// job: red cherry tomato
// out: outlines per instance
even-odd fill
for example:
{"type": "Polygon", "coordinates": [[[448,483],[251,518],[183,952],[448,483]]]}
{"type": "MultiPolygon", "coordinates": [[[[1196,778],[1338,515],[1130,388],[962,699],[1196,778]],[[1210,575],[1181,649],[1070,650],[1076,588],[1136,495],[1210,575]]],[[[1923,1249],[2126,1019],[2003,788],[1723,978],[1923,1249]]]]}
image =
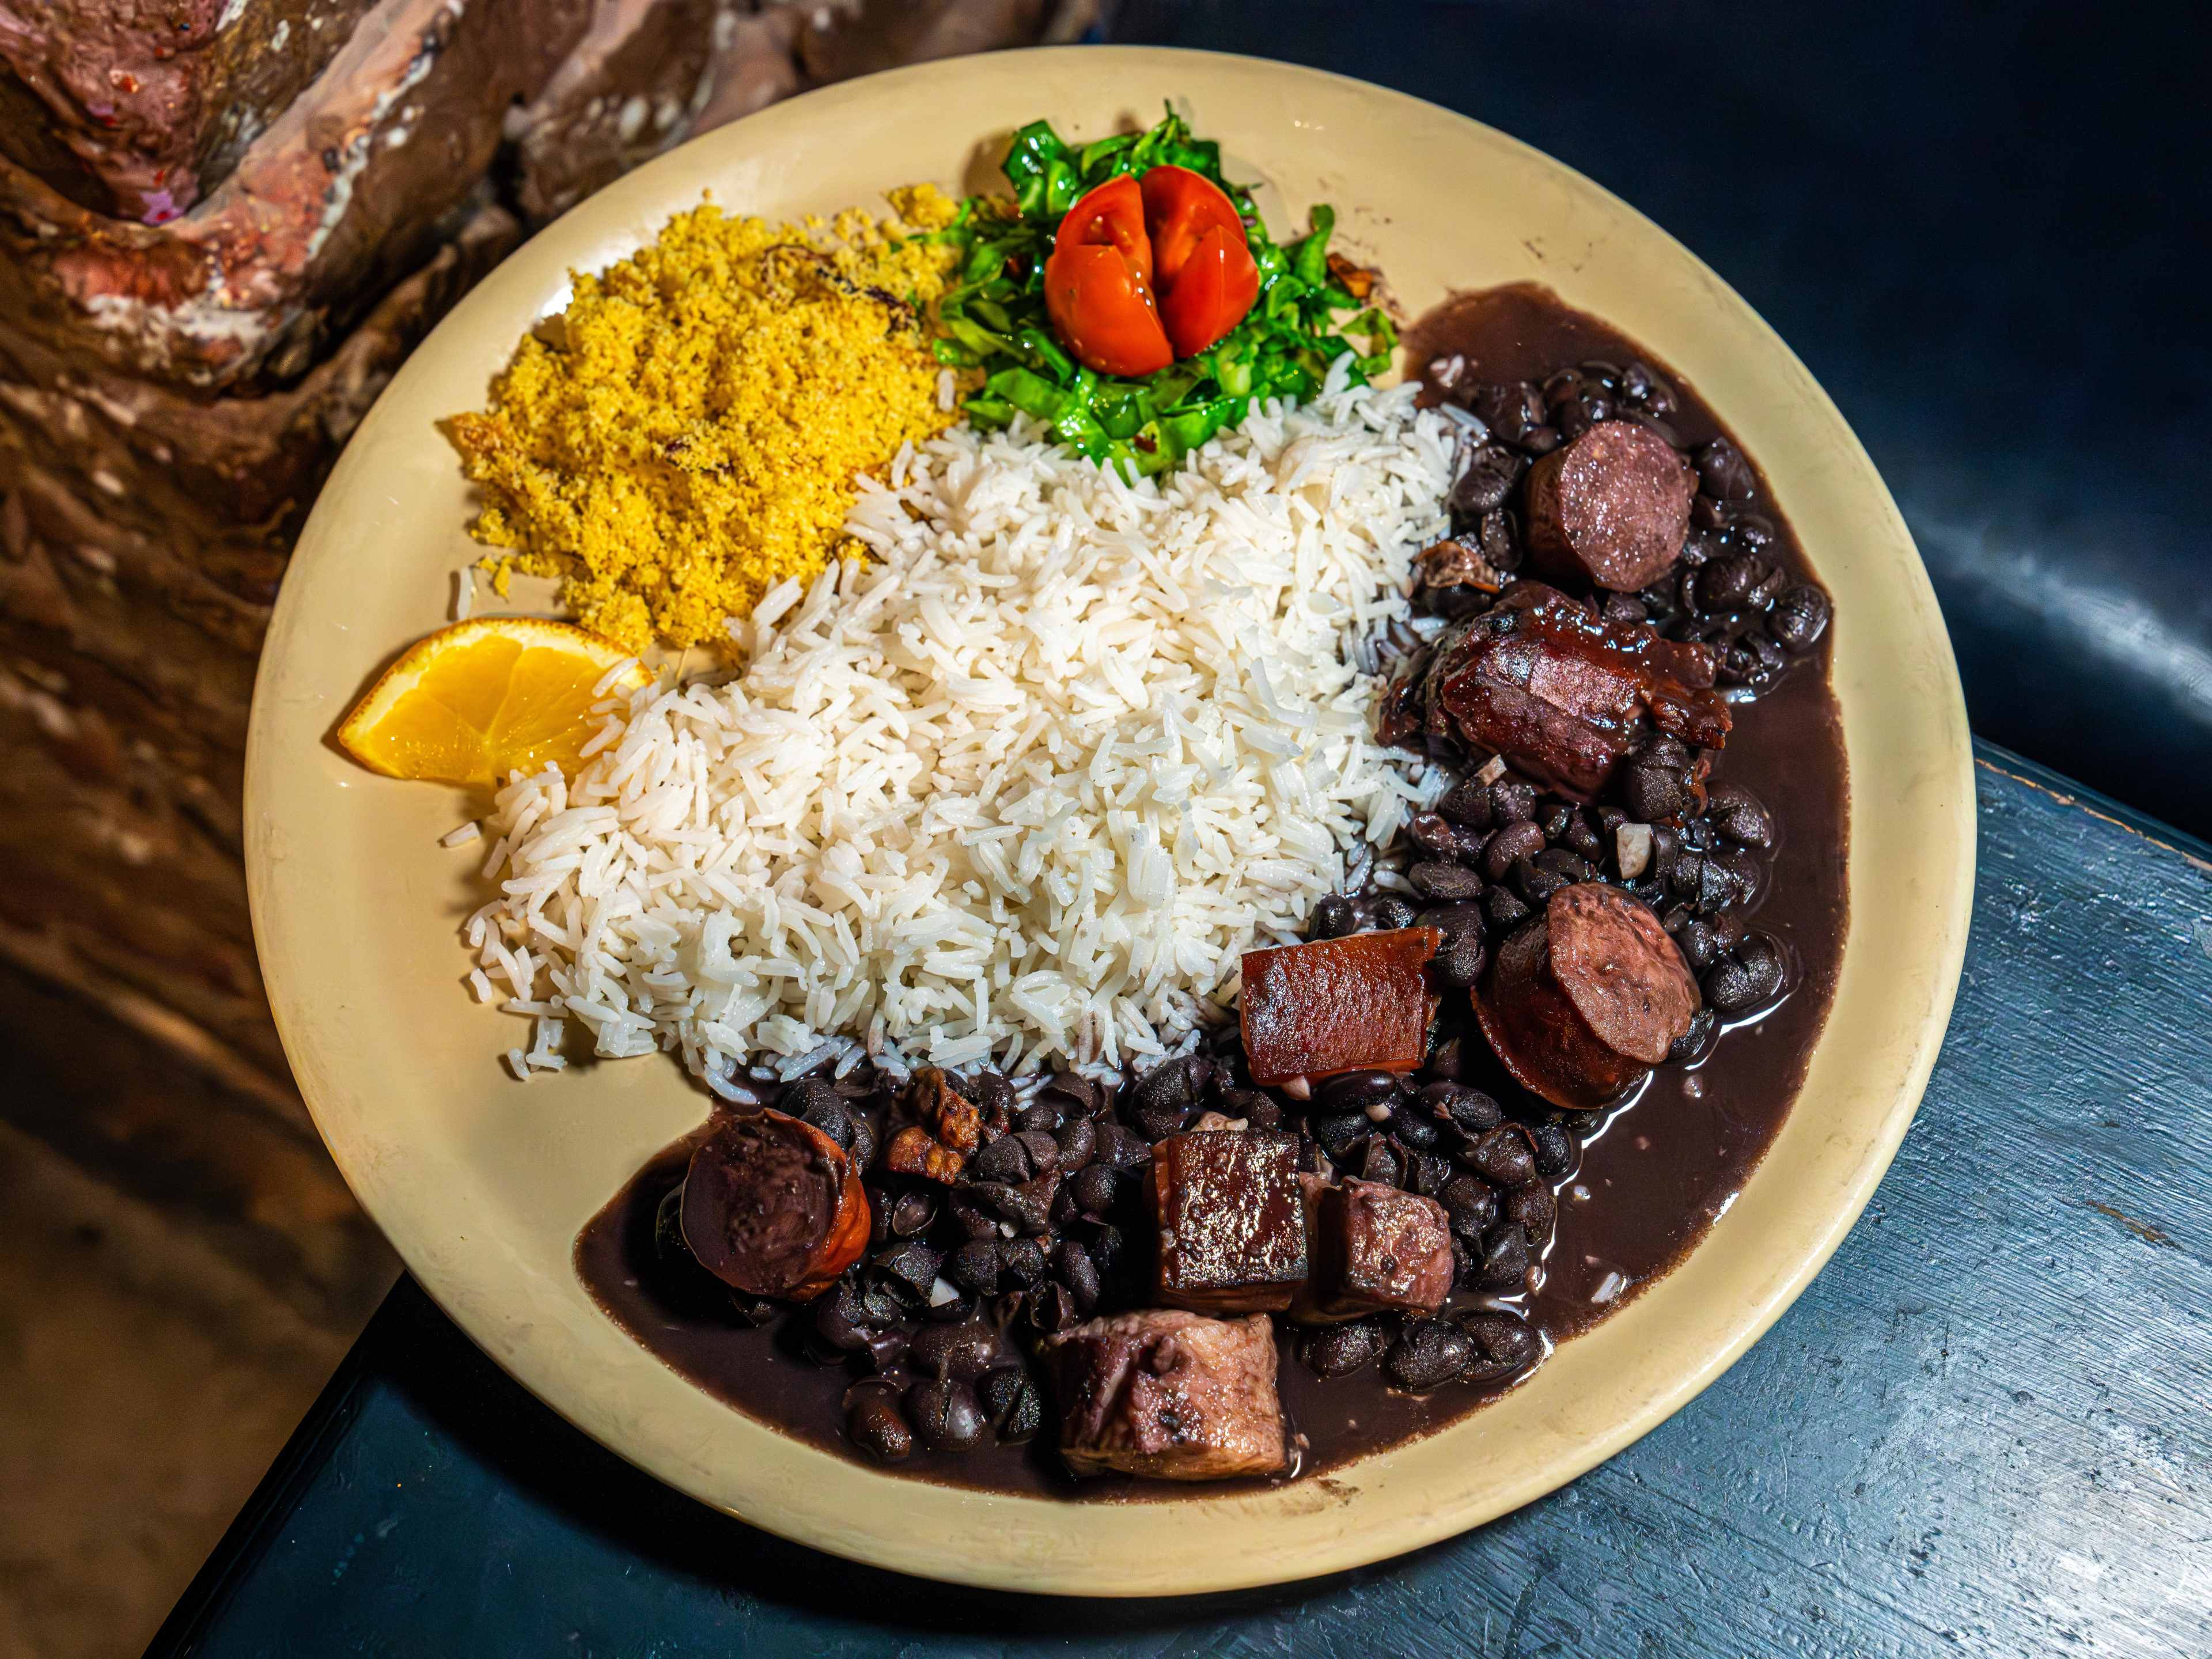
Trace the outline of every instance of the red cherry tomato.
{"type": "Polygon", "coordinates": [[[1234,205],[1224,192],[1199,173],[1176,166],[1160,164],[1146,172],[1141,178],[1142,222],[1151,244],[1154,281],[1162,293],[1175,282],[1207,230],[1218,227],[1241,246],[1244,230],[1234,205]]]}
{"type": "Polygon", "coordinates": [[[1152,252],[1143,223],[1140,192],[1134,179],[1124,174],[1085,195],[1064,218],[1044,270],[1046,309],[1060,337],[1081,363],[1100,373],[1134,378],[1167,367],[1174,358],[1152,294],[1152,252]]]}
{"type": "Polygon", "coordinates": [[[1122,174],[1085,195],[1065,216],[1044,270],[1047,309],[1060,335],[1079,361],[1099,373],[1131,377],[1147,374],[1212,345],[1236,327],[1257,301],[1258,276],[1237,210],[1226,193],[1195,172],[1160,165],[1137,179],[1122,174]]]}
{"type": "Polygon", "coordinates": [[[1240,228],[1234,234],[1216,227],[1206,231],[1171,283],[1164,284],[1160,306],[1162,320],[1176,357],[1189,357],[1205,349],[1232,331],[1254,306],[1259,289],[1257,270],[1240,228]]]}

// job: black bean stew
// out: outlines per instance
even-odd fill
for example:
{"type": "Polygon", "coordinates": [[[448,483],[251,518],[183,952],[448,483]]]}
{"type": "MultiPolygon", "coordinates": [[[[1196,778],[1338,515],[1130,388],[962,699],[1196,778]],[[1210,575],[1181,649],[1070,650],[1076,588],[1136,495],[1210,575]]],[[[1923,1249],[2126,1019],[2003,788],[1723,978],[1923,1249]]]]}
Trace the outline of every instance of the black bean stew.
{"type": "Polygon", "coordinates": [[[1417,625],[1382,643],[1392,678],[1381,734],[1428,752],[1460,776],[1377,876],[1316,906],[1310,945],[1248,958],[1243,1028],[1121,1083],[876,1072],[765,1085],[646,1168],[579,1236],[577,1270],[610,1315],[675,1369],[745,1413],[804,1438],[922,1477],[994,1489],[1099,1497],[1171,1493],[1160,1480],[1279,1480],[1339,1464],[1474,1410],[1676,1263],[1732,1200],[1789,1111],[1831,999],[1845,930],[1845,769],[1826,667],[1829,605],[1760,473],[1686,384],[1607,326],[1526,285],[1460,296],[1413,327],[1408,349],[1465,436],[1451,501],[1454,535],[1417,561],[1417,625]]]}

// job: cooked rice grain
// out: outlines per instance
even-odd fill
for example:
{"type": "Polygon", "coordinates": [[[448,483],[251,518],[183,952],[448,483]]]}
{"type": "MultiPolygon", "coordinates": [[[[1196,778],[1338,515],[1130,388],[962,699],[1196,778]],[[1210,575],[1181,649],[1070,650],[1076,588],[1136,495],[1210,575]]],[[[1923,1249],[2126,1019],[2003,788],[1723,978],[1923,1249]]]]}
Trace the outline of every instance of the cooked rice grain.
{"type": "Polygon", "coordinates": [[[603,1057],[673,1049],[723,1093],[761,1064],[788,1076],[866,1051],[886,1064],[1114,1066],[1174,1050],[1226,1015],[1243,950],[1291,939],[1363,842],[1382,844],[1442,786],[1415,758],[1376,748],[1370,733],[1379,682],[1347,665],[1352,646],[1404,615],[1411,554],[1441,532],[1451,434],[1405,391],[1358,390],[1255,415],[1168,479],[1133,483],[1065,453],[1034,428],[986,436],[961,426],[898,458],[891,485],[867,484],[846,527],[878,556],[773,589],[736,635],[748,665],[733,680],[636,693],[618,736],[568,785],[554,772],[503,790],[491,828],[506,848],[501,902],[481,947],[481,969],[528,1000],[540,972],[603,1057]]]}

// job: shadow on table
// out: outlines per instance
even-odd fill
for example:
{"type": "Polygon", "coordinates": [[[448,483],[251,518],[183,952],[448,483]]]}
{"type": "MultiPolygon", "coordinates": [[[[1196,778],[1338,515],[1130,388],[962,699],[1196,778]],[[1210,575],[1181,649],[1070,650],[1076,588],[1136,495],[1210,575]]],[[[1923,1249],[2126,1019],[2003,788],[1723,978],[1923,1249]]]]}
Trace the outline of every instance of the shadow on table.
{"type": "Polygon", "coordinates": [[[615,1455],[522,1389],[452,1325],[411,1279],[402,1279],[363,1343],[376,1351],[381,1379],[510,1486],[558,1513],[562,1522],[659,1568],[722,1591],[841,1621],[892,1624],[905,1634],[1083,1635],[1099,1638],[1265,1611],[1278,1619],[1364,1580],[1419,1560],[1426,1551],[1397,1558],[1395,1563],[1276,1586],[1197,1596],[1082,1599],[983,1590],[917,1578],[834,1557],[751,1527],[680,1493],[615,1455]]]}

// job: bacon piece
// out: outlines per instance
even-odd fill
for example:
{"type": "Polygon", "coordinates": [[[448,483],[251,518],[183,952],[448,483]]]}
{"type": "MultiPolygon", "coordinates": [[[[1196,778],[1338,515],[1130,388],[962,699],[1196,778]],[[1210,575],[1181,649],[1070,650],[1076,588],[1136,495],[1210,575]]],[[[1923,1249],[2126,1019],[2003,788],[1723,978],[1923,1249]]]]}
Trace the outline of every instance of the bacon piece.
{"type": "Polygon", "coordinates": [[[1584,801],[1594,798],[1643,733],[1644,720],[1698,748],[1723,748],[1732,724],[1727,703],[1711,691],[1716,666],[1712,648],[1700,642],[1674,642],[1641,624],[1609,623],[1565,594],[1537,582],[1515,584],[1496,605],[1443,637],[1425,677],[1425,729],[1431,736],[1455,739],[1471,753],[1501,755],[1516,769],[1565,794],[1584,801]]]}
{"type": "Polygon", "coordinates": [[[1362,934],[1245,953],[1242,967],[1242,1028],[1252,1080],[1265,1087],[1355,1070],[1413,1071],[1425,1059],[1429,1024],[1436,1005],[1425,967],[1443,941],[1440,931],[1430,927],[1362,934]]]}
{"type": "Polygon", "coordinates": [[[1163,1305],[1214,1314],[1280,1310],[1288,1307],[1308,1272],[1305,1225],[1298,1182],[1297,1136],[1275,1132],[1202,1127],[1164,1139],[1155,1145],[1145,1188],[1156,1227],[1157,1298],[1163,1305]]]}

